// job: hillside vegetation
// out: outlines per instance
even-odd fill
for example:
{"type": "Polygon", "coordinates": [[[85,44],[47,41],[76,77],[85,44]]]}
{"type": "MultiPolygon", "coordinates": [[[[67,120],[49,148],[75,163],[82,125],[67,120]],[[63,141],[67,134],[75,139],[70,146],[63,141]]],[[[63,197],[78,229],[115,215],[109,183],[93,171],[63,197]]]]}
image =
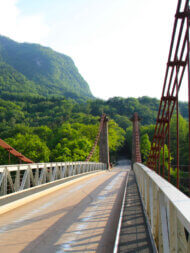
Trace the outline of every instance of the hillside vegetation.
{"type": "MultiPolygon", "coordinates": [[[[148,97],[143,97],[138,99],[132,98],[125,99],[118,97],[112,98],[106,101],[95,99],[80,103],[72,99],[56,98],[49,98],[30,96],[17,96],[9,95],[6,100],[0,98],[0,137],[6,141],[31,159],[37,162],[61,160],[84,160],[91,148],[98,130],[99,118],[103,112],[107,114],[110,119],[109,125],[110,133],[110,148],[112,159],[114,159],[118,152],[123,150],[124,155],[131,156],[132,125],[130,119],[134,112],[138,112],[141,119],[141,135],[148,134],[149,139],[152,139],[154,131],[154,124],[156,119],[159,101],[148,97]],[[30,149],[39,153],[37,148],[32,145],[35,141],[42,142],[41,146],[47,151],[44,156],[36,157],[35,152],[27,153],[30,149]],[[26,148],[26,142],[30,143],[26,148]],[[33,135],[36,137],[32,142],[33,135]],[[74,155],[78,152],[81,155],[74,155]],[[21,139],[18,146],[19,137],[21,139]],[[75,142],[80,142],[80,145],[75,142]],[[82,137],[83,142],[80,141],[82,137]],[[31,141],[29,141],[30,135],[31,141]]],[[[180,103],[181,113],[185,119],[187,114],[185,103],[180,103]]],[[[2,153],[1,163],[5,163],[4,157],[9,158],[2,153]]],[[[94,159],[98,160],[97,153],[94,159]]]]}
{"type": "Polygon", "coordinates": [[[15,94],[23,94],[38,95],[47,97],[52,96],[62,96],[76,98],[93,98],[88,85],[81,75],[79,73],[71,58],[63,54],[56,52],[49,48],[36,44],[22,43],[18,43],[6,37],[0,36],[0,97],[4,98],[8,93],[15,94]]]}

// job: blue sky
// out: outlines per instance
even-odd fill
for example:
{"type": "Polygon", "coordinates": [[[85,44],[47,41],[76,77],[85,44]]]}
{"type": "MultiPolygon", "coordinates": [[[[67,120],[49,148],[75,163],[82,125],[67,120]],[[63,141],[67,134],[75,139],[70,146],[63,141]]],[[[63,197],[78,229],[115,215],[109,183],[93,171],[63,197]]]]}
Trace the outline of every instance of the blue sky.
{"type": "MultiPolygon", "coordinates": [[[[93,94],[100,98],[106,99],[113,96],[132,97],[148,96],[160,98],[161,94],[172,29],[177,0],[136,0],[134,1],[128,0],[21,0],[0,0],[0,34],[7,36],[19,42],[32,42],[51,47],[55,50],[65,54],[71,56],[80,72],[88,83],[93,94]]],[[[187,100],[186,95],[186,90],[181,92],[180,100],[187,100]]]]}

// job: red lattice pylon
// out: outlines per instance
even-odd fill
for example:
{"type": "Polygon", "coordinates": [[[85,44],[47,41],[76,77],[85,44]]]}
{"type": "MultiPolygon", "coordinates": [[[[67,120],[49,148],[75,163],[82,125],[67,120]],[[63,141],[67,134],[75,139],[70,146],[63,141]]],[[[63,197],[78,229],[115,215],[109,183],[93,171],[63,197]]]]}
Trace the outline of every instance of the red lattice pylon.
{"type": "MultiPolygon", "coordinates": [[[[177,158],[177,186],[179,189],[179,118],[178,97],[184,74],[187,67],[188,75],[188,96],[189,118],[189,134],[190,132],[190,79],[189,48],[189,25],[190,15],[189,4],[189,0],[179,0],[177,6],[175,17],[171,42],[169,52],[165,76],[164,81],[162,94],[158,113],[157,118],[156,125],[150,152],[147,163],[148,166],[160,174],[160,169],[161,165],[160,156],[161,149],[163,149],[162,174],[164,176],[165,165],[164,162],[164,147],[165,141],[167,141],[168,149],[168,181],[170,181],[170,169],[171,165],[170,156],[170,124],[171,118],[175,109],[177,118],[176,122],[177,158]]],[[[189,146],[189,165],[190,163],[190,144],[189,146]]],[[[190,164],[189,167],[189,181],[190,179],[190,164]]],[[[189,135],[189,144],[190,142],[190,133],[189,135]]]]}

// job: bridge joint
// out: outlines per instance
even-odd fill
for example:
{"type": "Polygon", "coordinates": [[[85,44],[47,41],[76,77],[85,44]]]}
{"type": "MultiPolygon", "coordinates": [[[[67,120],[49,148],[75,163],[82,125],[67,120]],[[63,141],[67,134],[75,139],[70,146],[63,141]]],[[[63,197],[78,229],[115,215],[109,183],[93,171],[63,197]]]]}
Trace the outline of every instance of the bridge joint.
{"type": "Polygon", "coordinates": [[[173,101],[176,101],[177,98],[174,96],[163,96],[162,99],[164,101],[171,101],[169,102],[173,101]]]}
{"type": "Polygon", "coordinates": [[[186,65],[186,61],[176,60],[172,61],[170,61],[167,63],[168,67],[181,66],[185,67],[186,65]]]}
{"type": "MultiPolygon", "coordinates": [[[[157,123],[168,123],[170,121],[166,118],[161,118],[163,119],[157,119],[157,123]]],[[[158,139],[158,136],[157,137],[158,139]]],[[[159,137],[160,137],[160,136],[159,135],[159,137]]]]}
{"type": "MultiPolygon", "coordinates": [[[[155,135],[154,138],[157,139],[164,139],[165,138],[164,135],[155,135]]],[[[157,121],[158,123],[158,120],[157,121]]],[[[168,120],[167,119],[167,121],[168,121],[168,120]]]]}
{"type": "Polygon", "coordinates": [[[176,13],[175,17],[179,19],[184,19],[182,18],[190,17],[190,11],[183,11],[185,12],[180,12],[176,13]]]}
{"type": "Polygon", "coordinates": [[[157,135],[159,136],[154,136],[154,139],[157,140],[161,139],[161,135],[157,135]]]}
{"type": "Polygon", "coordinates": [[[13,149],[8,147],[3,149],[6,149],[4,150],[10,151],[13,149]]]}
{"type": "Polygon", "coordinates": [[[151,150],[155,151],[159,151],[159,147],[157,146],[155,146],[151,148],[153,149],[151,150]]]}
{"type": "Polygon", "coordinates": [[[18,158],[23,158],[23,156],[21,155],[14,155],[18,158]]]}

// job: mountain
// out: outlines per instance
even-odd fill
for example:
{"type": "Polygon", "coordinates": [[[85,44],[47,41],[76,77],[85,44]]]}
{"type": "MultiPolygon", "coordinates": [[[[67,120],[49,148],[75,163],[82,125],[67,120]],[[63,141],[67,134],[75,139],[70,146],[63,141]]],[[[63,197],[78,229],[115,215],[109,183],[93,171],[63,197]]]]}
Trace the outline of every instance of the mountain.
{"type": "Polygon", "coordinates": [[[87,83],[80,74],[73,61],[71,58],[65,55],[54,51],[50,48],[42,46],[38,44],[22,43],[18,43],[4,36],[0,36],[0,96],[2,97],[8,93],[21,95],[28,93],[35,96],[38,95],[47,97],[52,96],[78,97],[87,98],[93,98],[91,92],[87,83]]]}

